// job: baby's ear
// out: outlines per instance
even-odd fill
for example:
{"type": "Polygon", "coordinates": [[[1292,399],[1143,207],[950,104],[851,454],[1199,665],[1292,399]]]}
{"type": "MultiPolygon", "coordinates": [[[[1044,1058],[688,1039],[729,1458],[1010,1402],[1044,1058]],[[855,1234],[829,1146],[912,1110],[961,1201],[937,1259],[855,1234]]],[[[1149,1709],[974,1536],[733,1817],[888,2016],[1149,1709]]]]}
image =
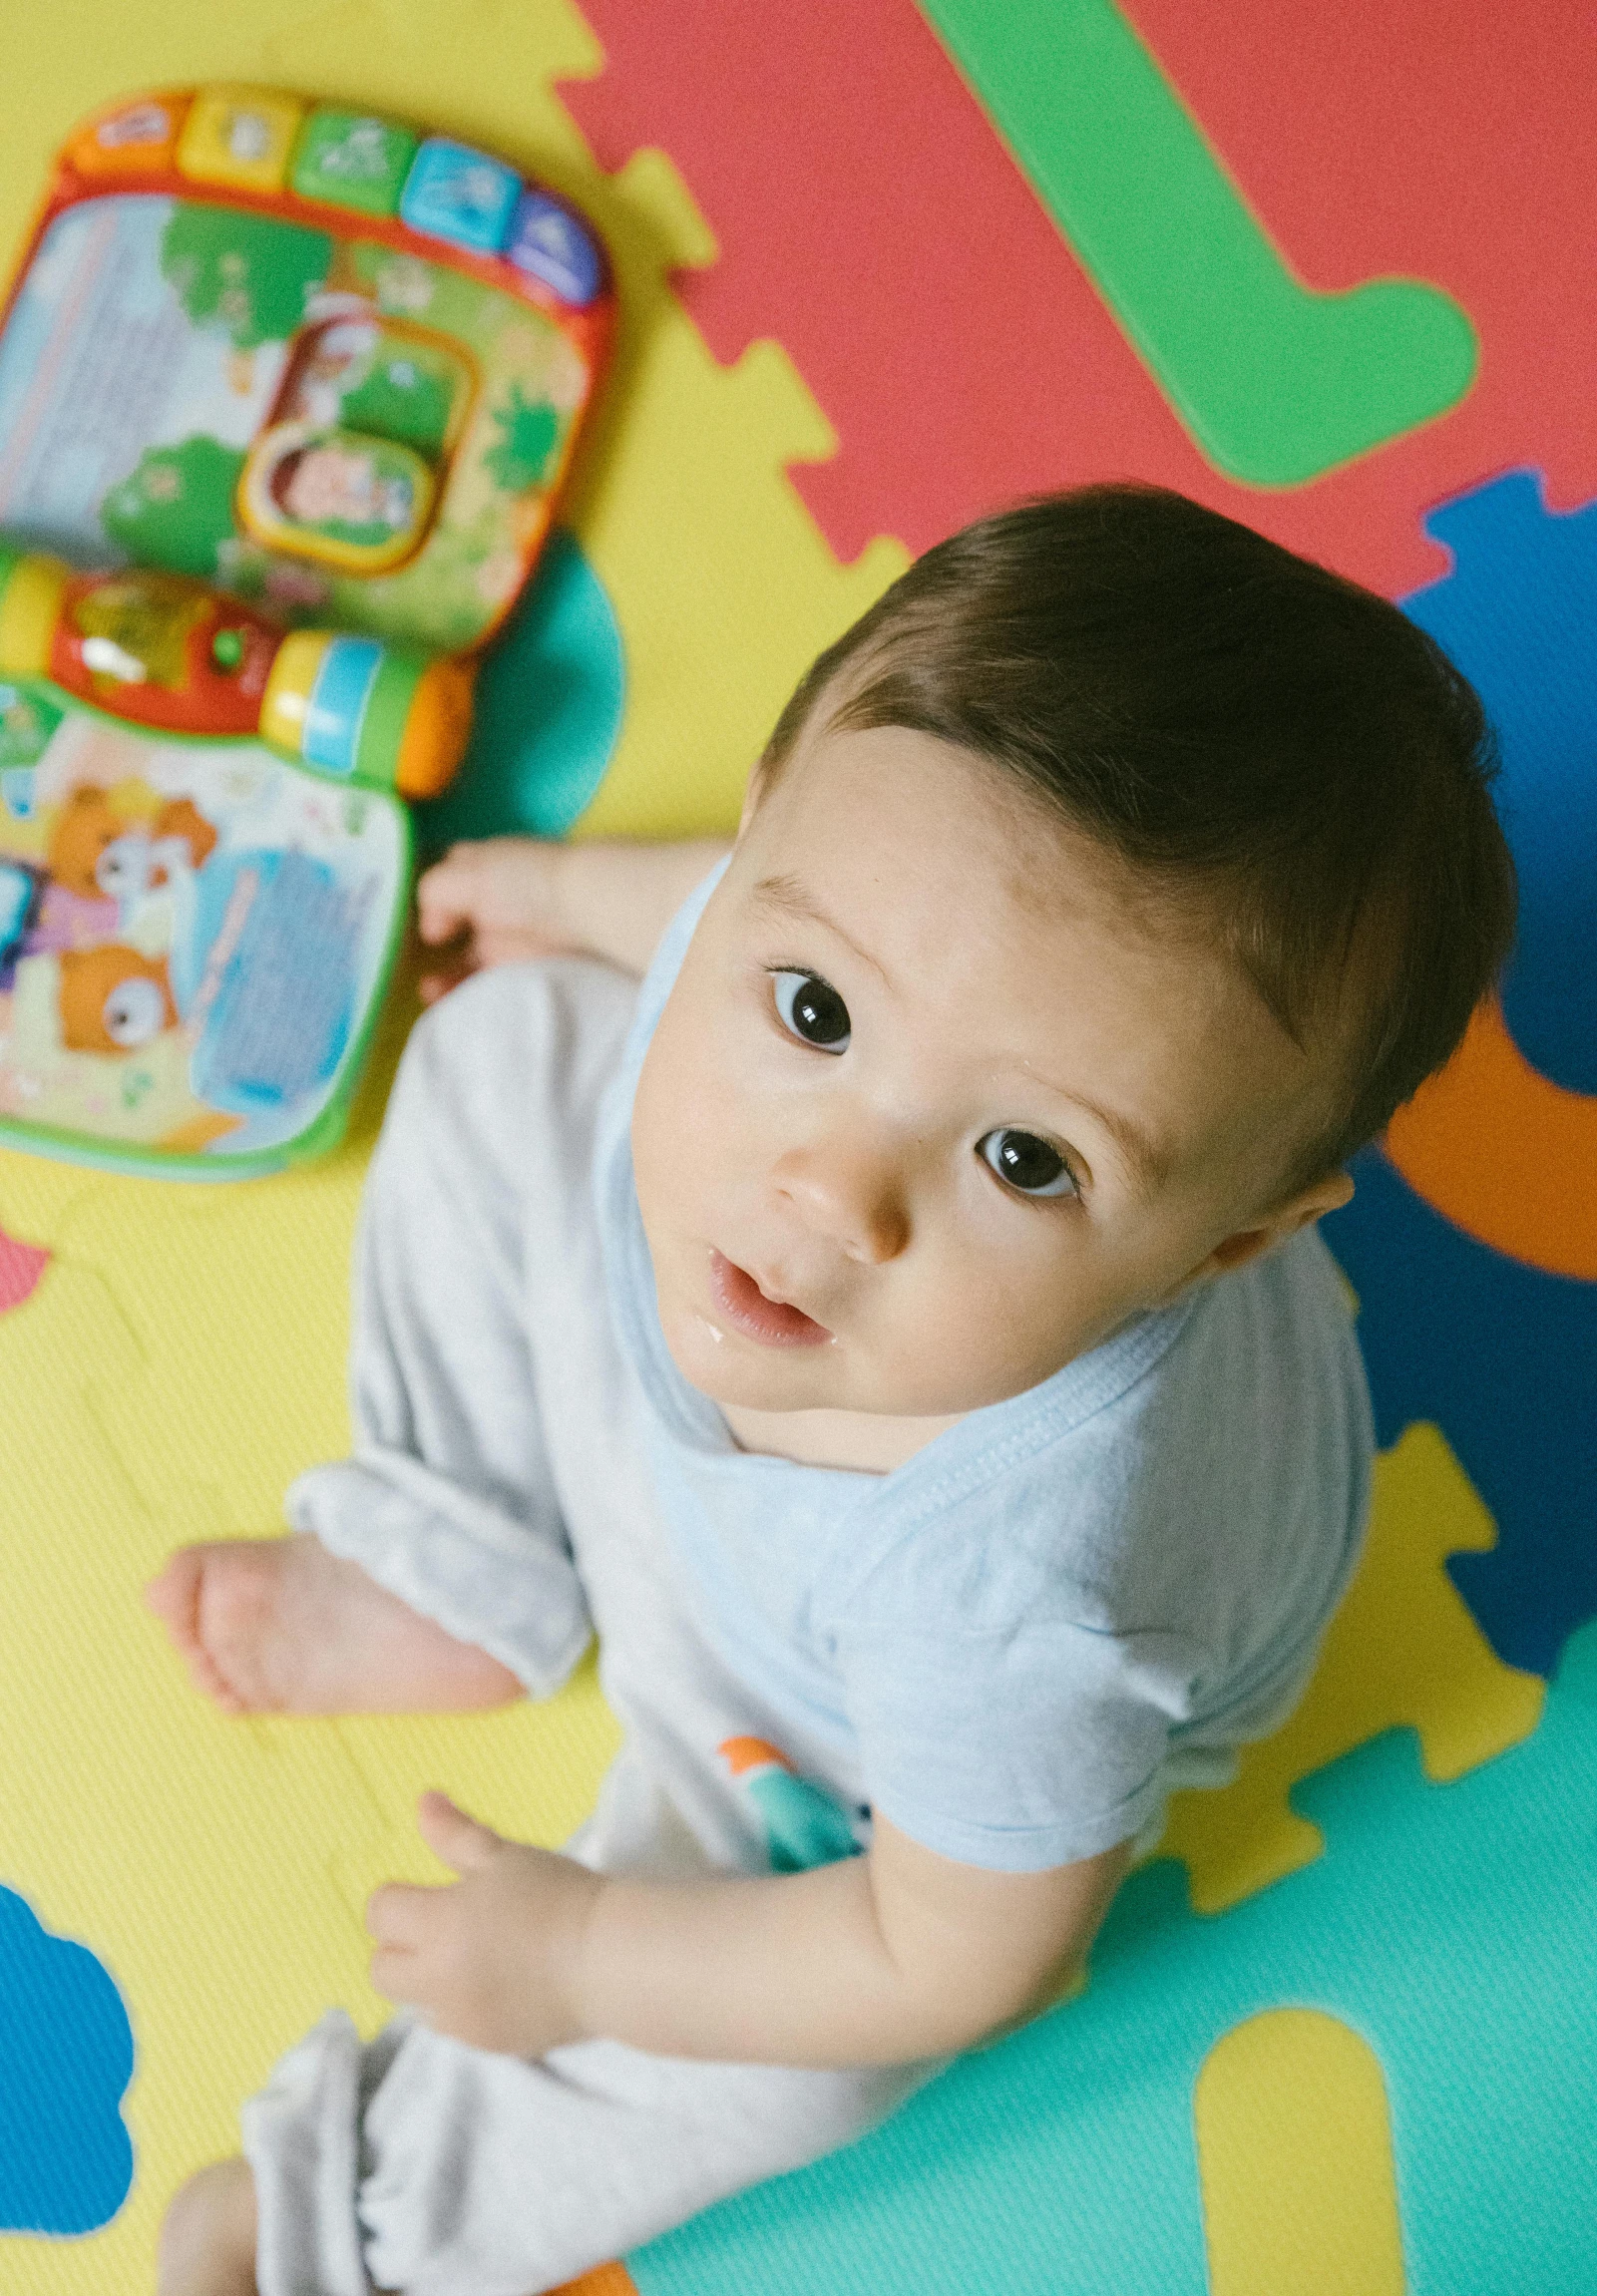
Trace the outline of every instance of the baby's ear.
{"type": "Polygon", "coordinates": [[[1324,1216],[1347,1205],[1356,1191],[1352,1175],[1345,1170],[1331,1173],[1294,1194],[1251,1226],[1234,1233],[1215,1248],[1207,1261],[1194,1271],[1188,1282],[1239,1268],[1324,1216]]]}
{"type": "Polygon", "coordinates": [[[1339,1168],[1299,1191],[1272,1218],[1278,1223],[1277,1234],[1283,1238],[1347,1205],[1355,1195],[1355,1183],[1351,1172],[1339,1168]]]}

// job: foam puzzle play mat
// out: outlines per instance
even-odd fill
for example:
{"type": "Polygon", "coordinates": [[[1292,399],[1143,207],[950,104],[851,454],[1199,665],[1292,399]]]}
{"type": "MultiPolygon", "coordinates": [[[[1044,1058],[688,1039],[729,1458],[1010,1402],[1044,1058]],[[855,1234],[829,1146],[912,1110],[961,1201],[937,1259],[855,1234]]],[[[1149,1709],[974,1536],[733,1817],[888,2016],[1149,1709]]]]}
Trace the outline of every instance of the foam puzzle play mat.
{"type": "Polygon", "coordinates": [[[662,837],[729,828],[748,766],[797,675],[919,551],[979,512],[1044,487],[1128,475],[1175,486],[1397,598],[1477,684],[1497,730],[1523,922],[1501,999],[1356,1171],[1358,1194],[1324,1229],[1356,1296],[1382,1444],[1370,1547],[1304,1707],[1222,1792],[1177,1797],[1163,1845],[1125,1884],[1075,1998],[949,2073],[864,2143],[725,2204],[589,2279],[599,2296],[1591,2296],[1597,2260],[1597,314],[1586,174],[1597,52],[1574,0],[1523,13],[1423,0],[1284,14],[1255,0],[815,0],[786,13],[739,1],[259,0],[247,11],[68,0],[11,26],[0,207],[14,264],[0,362],[0,2291],[105,2296],[150,2286],[161,2212],[194,2167],[237,2147],[236,2105],[331,2002],[376,2029],[360,1909],[378,1880],[440,1878],[414,1835],[415,1794],[436,1783],[510,1835],[555,1844],[584,1816],[616,1737],[590,1669],[552,1704],[455,1719],[226,1721],[191,1692],[138,1591],[180,1541],[271,1531],[293,1473],[346,1447],[347,1265],[363,1170],[415,1003],[401,938],[413,851],[496,830],[662,837]]]}

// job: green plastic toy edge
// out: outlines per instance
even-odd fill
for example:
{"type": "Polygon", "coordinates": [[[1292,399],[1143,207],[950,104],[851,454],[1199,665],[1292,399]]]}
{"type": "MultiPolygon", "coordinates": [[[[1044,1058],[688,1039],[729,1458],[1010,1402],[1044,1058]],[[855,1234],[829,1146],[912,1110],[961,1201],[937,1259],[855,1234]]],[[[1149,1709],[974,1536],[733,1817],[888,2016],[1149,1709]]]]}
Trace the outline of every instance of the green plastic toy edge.
{"type": "Polygon", "coordinates": [[[405,724],[418,686],[427,669],[436,658],[415,649],[386,644],[361,720],[356,750],[354,776],[364,785],[391,789],[405,724]]]}

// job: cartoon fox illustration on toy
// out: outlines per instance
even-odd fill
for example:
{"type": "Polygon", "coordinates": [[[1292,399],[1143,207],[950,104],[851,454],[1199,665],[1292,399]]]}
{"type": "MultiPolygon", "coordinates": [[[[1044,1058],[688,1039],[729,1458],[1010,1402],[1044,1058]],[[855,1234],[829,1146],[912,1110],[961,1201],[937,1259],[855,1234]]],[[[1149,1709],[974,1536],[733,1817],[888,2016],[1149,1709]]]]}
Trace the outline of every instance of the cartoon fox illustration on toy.
{"type": "Polygon", "coordinates": [[[70,793],[51,837],[48,852],[49,877],[69,891],[90,899],[99,896],[119,901],[168,882],[178,861],[197,871],[216,846],[216,832],[188,797],[164,802],[149,820],[130,820],[113,807],[105,788],[82,785],[70,793]]]}
{"type": "Polygon", "coordinates": [[[18,964],[32,956],[56,957],[62,1043],[70,1051],[124,1054],[142,1048],[181,1019],[166,958],[176,931],[172,896],[193,879],[217,845],[216,831],[189,798],[170,799],[143,815],[120,810],[102,785],[82,785],[69,792],[50,834],[43,868],[16,860],[4,863],[7,931],[0,932],[0,990],[14,988],[18,964]]]}
{"type": "Polygon", "coordinates": [[[149,958],[132,947],[108,943],[92,950],[69,950],[60,954],[60,1014],[63,1042],[68,1050],[126,1054],[143,1048],[165,1029],[178,1025],[179,1015],[165,958],[149,958]]]}

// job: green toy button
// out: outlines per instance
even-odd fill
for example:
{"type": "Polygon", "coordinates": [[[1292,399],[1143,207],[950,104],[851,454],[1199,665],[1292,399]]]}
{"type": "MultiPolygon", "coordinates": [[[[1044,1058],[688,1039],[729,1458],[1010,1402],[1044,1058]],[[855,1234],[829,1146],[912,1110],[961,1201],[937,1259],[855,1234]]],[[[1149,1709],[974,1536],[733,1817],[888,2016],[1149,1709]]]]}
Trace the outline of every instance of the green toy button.
{"type": "Polygon", "coordinates": [[[292,189],[301,196],[384,216],[393,214],[418,145],[417,136],[399,124],[376,117],[331,109],[316,109],[307,120],[295,150],[290,177],[292,189]]]}
{"type": "Polygon", "coordinates": [[[242,659],[244,648],[242,635],[236,628],[224,627],[217,630],[212,640],[211,647],[212,658],[218,668],[228,671],[235,669],[242,659]]]}

